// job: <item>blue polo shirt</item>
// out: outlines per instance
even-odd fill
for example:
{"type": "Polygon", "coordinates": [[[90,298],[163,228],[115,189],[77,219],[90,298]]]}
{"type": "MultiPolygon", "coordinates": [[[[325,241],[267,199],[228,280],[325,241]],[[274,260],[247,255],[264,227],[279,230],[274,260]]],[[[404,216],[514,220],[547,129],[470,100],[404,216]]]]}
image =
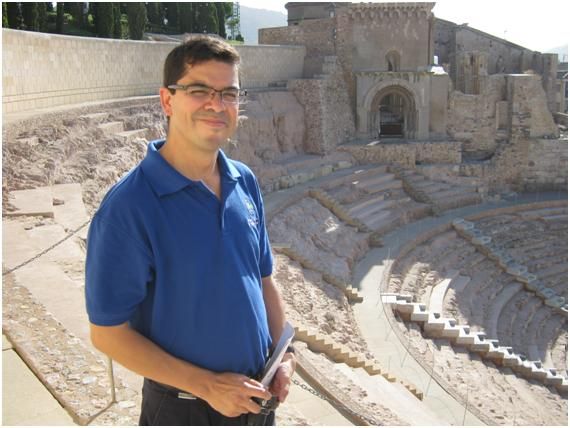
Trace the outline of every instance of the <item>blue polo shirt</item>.
{"type": "Polygon", "coordinates": [[[183,176],[165,161],[158,151],[165,141],[149,142],[146,158],[107,193],[93,219],[88,233],[86,267],[86,305],[90,321],[96,325],[111,326],[129,322],[132,327],[171,354],[204,368],[218,372],[228,371],[253,376],[262,369],[271,342],[262,291],[261,278],[271,275],[273,261],[265,225],[262,198],[256,179],[250,169],[242,163],[229,159],[219,150],[218,162],[221,178],[221,201],[200,181],[193,181],[183,176]]]}

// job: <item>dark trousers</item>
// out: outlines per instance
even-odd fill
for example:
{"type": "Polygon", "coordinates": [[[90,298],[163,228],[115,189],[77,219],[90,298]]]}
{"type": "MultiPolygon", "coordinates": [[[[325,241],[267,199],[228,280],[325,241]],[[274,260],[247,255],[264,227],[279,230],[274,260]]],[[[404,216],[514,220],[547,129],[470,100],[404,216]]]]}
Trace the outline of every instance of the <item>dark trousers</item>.
{"type": "MultiPolygon", "coordinates": [[[[161,384],[145,378],[143,386],[143,393],[142,406],[139,425],[144,426],[189,426],[196,425],[201,426],[212,425],[216,426],[233,425],[248,425],[248,413],[237,417],[226,417],[215,410],[205,401],[201,399],[184,399],[178,397],[179,390],[161,384]]],[[[263,425],[267,426],[274,425],[276,415],[272,412],[264,418],[261,414],[261,419],[256,420],[255,425],[263,425]]]]}

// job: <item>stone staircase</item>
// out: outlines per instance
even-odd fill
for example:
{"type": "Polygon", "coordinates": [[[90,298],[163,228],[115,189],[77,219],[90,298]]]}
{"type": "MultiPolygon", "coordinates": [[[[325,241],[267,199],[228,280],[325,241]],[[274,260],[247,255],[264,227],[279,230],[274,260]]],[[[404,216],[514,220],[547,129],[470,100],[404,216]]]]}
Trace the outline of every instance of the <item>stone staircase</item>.
{"type": "Polygon", "coordinates": [[[458,186],[442,181],[431,180],[420,174],[413,171],[408,170],[396,165],[389,168],[402,181],[404,190],[417,202],[429,204],[434,215],[440,215],[445,211],[471,205],[475,205],[481,203],[482,199],[477,187],[465,185],[458,186]]]}
{"type": "Polygon", "coordinates": [[[354,167],[354,162],[352,158],[348,153],[342,152],[335,152],[327,156],[309,155],[296,155],[276,162],[270,166],[284,172],[280,175],[262,180],[261,185],[263,192],[268,193],[289,188],[312,181],[318,178],[327,176],[338,170],[348,169],[354,167]]]}
{"type": "Polygon", "coordinates": [[[402,189],[402,182],[391,173],[387,173],[385,166],[376,166],[365,169],[354,170],[352,174],[341,176],[319,183],[319,188],[312,189],[311,194],[340,218],[364,232],[374,232],[379,235],[403,224],[429,215],[429,207],[424,204],[419,204],[407,196],[402,189]]]}
{"type": "MultiPolygon", "coordinates": [[[[108,122],[98,123],[97,128],[101,131],[103,135],[111,137],[117,137],[123,140],[123,143],[129,143],[134,141],[138,139],[142,139],[147,140],[148,130],[149,129],[145,128],[130,130],[125,130],[123,121],[111,121],[113,122],[108,122]]],[[[103,116],[95,116],[95,120],[99,120],[98,119],[103,116]]],[[[92,117],[94,115],[87,115],[92,117]]],[[[81,116],[84,118],[86,116],[81,116]]]]}
{"type": "Polygon", "coordinates": [[[500,366],[508,367],[526,379],[538,381],[548,386],[552,386],[562,395],[568,392],[568,379],[553,368],[542,368],[542,361],[529,361],[526,356],[514,353],[511,347],[500,345],[497,339],[487,339],[486,332],[472,332],[469,325],[458,325],[455,319],[442,317],[440,313],[428,311],[424,304],[412,302],[412,295],[382,294],[382,302],[387,305],[403,319],[407,321],[413,321],[421,326],[426,336],[435,339],[447,339],[456,346],[466,347],[470,352],[478,353],[483,359],[487,359],[500,366]]]}
{"type": "Polygon", "coordinates": [[[419,400],[423,400],[423,392],[418,389],[415,385],[398,379],[392,374],[383,370],[378,362],[368,359],[363,355],[353,351],[344,345],[338,343],[312,329],[308,329],[298,326],[294,326],[295,330],[295,340],[299,340],[306,343],[311,351],[324,354],[336,363],[343,363],[352,368],[361,368],[370,376],[380,375],[390,382],[398,382],[402,385],[419,400]]]}

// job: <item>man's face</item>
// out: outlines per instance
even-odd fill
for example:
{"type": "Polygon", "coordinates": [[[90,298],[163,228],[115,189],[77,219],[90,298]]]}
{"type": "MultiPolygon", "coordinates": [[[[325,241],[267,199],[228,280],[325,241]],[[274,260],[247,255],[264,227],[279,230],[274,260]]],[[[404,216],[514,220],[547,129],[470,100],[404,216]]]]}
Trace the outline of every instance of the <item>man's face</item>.
{"type": "MultiPolygon", "coordinates": [[[[177,90],[172,95],[167,88],[161,88],[161,104],[166,115],[170,117],[168,138],[183,141],[194,149],[205,151],[216,151],[235,132],[237,125],[238,105],[223,102],[219,93],[205,99],[200,99],[183,90],[177,90]]],[[[219,90],[231,88],[237,89],[239,86],[237,66],[213,60],[186,67],[186,73],[175,83],[179,85],[195,84],[219,90]]]]}

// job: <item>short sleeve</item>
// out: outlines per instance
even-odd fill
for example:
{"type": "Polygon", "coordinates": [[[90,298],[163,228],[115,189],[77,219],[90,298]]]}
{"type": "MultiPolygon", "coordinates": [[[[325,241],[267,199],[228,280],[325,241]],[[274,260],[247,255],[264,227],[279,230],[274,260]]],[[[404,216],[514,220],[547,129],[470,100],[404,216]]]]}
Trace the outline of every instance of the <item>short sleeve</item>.
{"type": "Polygon", "coordinates": [[[260,274],[262,278],[272,275],[273,263],[273,257],[269,238],[266,227],[264,207],[262,195],[257,181],[254,176],[256,191],[256,195],[258,211],[258,218],[260,219],[259,226],[260,237],[259,241],[260,249],[260,262],[259,264],[260,274]]]}
{"type": "Polygon", "coordinates": [[[130,320],[139,305],[146,296],[147,286],[153,275],[153,269],[151,252],[135,238],[117,226],[96,215],[90,225],[87,242],[85,294],[86,294],[86,307],[90,322],[97,325],[107,326],[118,325],[130,320]]]}

